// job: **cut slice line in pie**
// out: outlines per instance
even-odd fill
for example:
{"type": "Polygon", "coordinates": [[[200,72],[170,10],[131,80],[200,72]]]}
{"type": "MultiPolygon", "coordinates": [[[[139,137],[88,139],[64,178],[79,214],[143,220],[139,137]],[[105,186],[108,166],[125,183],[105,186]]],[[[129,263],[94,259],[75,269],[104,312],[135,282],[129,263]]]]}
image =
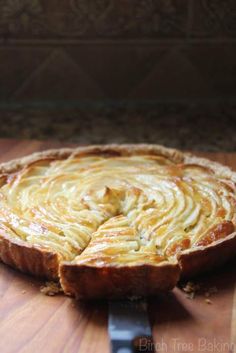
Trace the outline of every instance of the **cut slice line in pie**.
{"type": "Polygon", "coordinates": [[[0,193],[0,257],[3,262],[25,272],[50,279],[59,279],[65,293],[81,298],[115,298],[154,295],[160,291],[172,289],[181,277],[188,278],[217,266],[236,254],[236,190],[235,186],[236,174],[225,166],[175,150],[156,145],[105,145],[45,151],[0,165],[1,178],[0,193]]]}

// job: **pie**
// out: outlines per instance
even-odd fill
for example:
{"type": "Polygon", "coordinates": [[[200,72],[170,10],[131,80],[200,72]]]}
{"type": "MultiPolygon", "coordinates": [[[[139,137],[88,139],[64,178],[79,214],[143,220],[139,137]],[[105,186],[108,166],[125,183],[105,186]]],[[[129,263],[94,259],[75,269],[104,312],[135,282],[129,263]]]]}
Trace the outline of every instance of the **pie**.
{"type": "Polygon", "coordinates": [[[53,150],[38,153],[0,165],[1,178],[0,193],[0,257],[3,262],[25,272],[55,280],[59,280],[65,293],[80,298],[120,298],[124,297],[154,295],[160,291],[172,289],[181,278],[189,278],[201,272],[210,270],[224,262],[236,253],[236,190],[235,186],[236,174],[227,167],[214,162],[157,145],[105,145],[53,150]]]}

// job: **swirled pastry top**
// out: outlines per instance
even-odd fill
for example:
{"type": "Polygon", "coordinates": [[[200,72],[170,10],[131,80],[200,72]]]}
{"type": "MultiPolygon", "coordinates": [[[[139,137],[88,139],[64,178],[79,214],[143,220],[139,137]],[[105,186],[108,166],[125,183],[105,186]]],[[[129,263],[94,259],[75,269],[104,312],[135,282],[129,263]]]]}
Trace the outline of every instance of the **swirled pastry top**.
{"type": "Polygon", "coordinates": [[[87,264],[91,266],[98,266],[106,264],[113,264],[117,266],[137,264],[154,264],[173,259],[184,250],[208,245],[232,233],[235,227],[235,213],[236,198],[235,185],[232,180],[222,177],[209,168],[196,164],[174,162],[166,156],[142,155],[125,156],[103,156],[96,155],[80,156],[72,155],[65,159],[43,159],[27,165],[22,169],[9,175],[3,175],[0,193],[0,228],[12,236],[57,253],[61,261],[68,260],[78,264],[87,264]]]}

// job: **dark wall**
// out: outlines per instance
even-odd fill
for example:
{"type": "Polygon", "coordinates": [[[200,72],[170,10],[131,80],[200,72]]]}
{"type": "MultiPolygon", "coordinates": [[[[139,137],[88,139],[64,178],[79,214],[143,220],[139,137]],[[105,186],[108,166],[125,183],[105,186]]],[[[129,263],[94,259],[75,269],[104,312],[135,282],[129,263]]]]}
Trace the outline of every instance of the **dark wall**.
{"type": "Polygon", "coordinates": [[[234,99],[236,95],[236,4],[234,0],[87,0],[56,1],[52,0],[25,0],[19,1],[1,0],[0,23],[0,101],[3,105],[9,102],[46,102],[79,102],[87,100],[112,101],[128,100],[137,102],[150,100],[159,101],[234,99]]]}
{"type": "Polygon", "coordinates": [[[0,137],[67,139],[84,143],[97,142],[156,142],[189,149],[236,150],[235,128],[236,106],[236,0],[69,0],[0,0],[0,120],[0,137]]]}

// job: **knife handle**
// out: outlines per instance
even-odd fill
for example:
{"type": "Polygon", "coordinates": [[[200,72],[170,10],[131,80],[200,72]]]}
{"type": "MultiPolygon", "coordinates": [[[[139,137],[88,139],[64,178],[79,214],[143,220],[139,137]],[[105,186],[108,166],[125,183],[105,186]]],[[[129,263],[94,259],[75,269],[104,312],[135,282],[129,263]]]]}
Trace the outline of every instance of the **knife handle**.
{"type": "Polygon", "coordinates": [[[115,341],[113,340],[111,344],[112,346],[112,353],[135,353],[133,345],[131,341],[124,341],[118,340],[120,341],[115,341]]]}
{"type": "Polygon", "coordinates": [[[137,353],[141,352],[146,353],[154,353],[154,346],[153,342],[152,337],[149,337],[143,336],[141,337],[137,337],[133,340],[112,340],[112,353],[137,353]]]}

